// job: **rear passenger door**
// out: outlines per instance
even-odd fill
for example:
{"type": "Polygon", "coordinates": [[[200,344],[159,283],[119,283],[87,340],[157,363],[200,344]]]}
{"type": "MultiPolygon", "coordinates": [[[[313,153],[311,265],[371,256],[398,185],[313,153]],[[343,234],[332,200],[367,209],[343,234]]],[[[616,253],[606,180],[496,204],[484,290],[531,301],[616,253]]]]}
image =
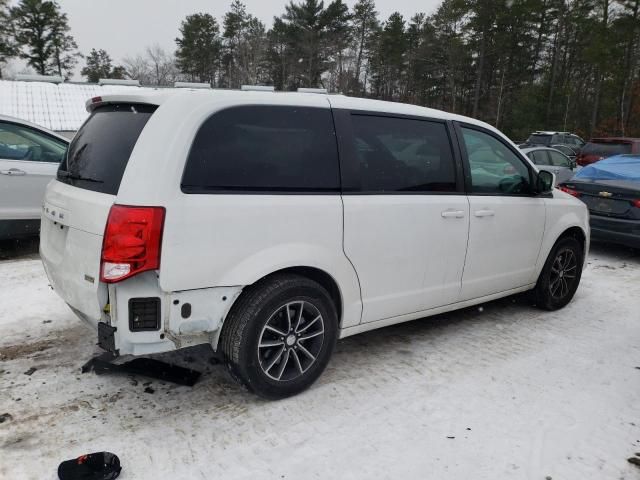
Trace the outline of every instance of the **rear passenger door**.
{"type": "Polygon", "coordinates": [[[555,151],[548,151],[549,156],[551,161],[551,167],[547,169],[556,175],[556,184],[564,182],[569,180],[573,177],[574,173],[571,164],[571,160],[565,155],[559,152],[555,151]]]}
{"type": "Polygon", "coordinates": [[[510,290],[535,282],[535,268],[544,231],[546,213],[544,199],[535,195],[533,187],[534,169],[509,145],[498,135],[491,131],[471,125],[459,124],[458,134],[463,152],[470,206],[469,240],[462,284],[461,300],[467,300],[510,290]]]}
{"type": "Polygon", "coordinates": [[[344,215],[344,250],[357,272],[360,283],[363,305],[363,322],[375,321],[429,309],[458,301],[467,242],[469,202],[463,191],[459,157],[453,148],[448,124],[443,121],[342,110],[333,110],[338,129],[342,172],[344,215]]]}

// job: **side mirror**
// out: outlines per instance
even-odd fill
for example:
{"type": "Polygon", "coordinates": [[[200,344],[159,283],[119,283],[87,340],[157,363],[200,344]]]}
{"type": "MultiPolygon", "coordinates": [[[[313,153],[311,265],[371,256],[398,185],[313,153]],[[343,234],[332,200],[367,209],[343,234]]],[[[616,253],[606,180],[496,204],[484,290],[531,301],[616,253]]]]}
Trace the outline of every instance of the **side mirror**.
{"type": "Polygon", "coordinates": [[[555,184],[556,179],[554,174],[548,171],[544,170],[539,170],[536,180],[536,190],[538,194],[548,193],[552,191],[555,184]]]}
{"type": "Polygon", "coordinates": [[[576,160],[571,160],[570,163],[570,168],[573,170],[577,168],[577,164],[576,160]]]}

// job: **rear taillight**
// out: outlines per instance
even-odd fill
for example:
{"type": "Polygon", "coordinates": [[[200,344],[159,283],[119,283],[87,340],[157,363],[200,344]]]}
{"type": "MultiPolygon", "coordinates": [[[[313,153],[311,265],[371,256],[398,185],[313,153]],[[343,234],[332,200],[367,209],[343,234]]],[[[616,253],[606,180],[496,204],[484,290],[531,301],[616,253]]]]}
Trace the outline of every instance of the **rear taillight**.
{"type": "Polygon", "coordinates": [[[160,253],[165,211],[164,207],[144,207],[117,205],[113,205],[110,210],[105,231],[101,257],[100,278],[102,282],[111,283],[123,280],[143,271],[159,269],[160,263],[160,253]]]}
{"type": "Polygon", "coordinates": [[[559,186],[558,189],[575,197],[580,197],[581,193],[571,188],[564,186],[559,186]]]}
{"type": "Polygon", "coordinates": [[[636,199],[631,201],[632,206],[637,207],[635,208],[640,208],[640,199],[636,199]]]}

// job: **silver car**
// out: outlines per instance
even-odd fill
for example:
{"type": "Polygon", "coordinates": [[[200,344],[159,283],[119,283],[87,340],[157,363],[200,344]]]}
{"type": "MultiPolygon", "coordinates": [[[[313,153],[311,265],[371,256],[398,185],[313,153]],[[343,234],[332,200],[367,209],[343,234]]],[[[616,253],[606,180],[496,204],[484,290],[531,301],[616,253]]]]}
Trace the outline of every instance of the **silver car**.
{"type": "Polygon", "coordinates": [[[12,117],[0,115],[0,240],[23,237],[38,234],[40,226],[40,217],[45,187],[56,174],[59,164],[66,152],[69,140],[62,136],[32,123],[12,117]]]}
{"type": "Polygon", "coordinates": [[[576,169],[576,163],[563,153],[555,149],[547,147],[527,147],[521,149],[533,162],[540,170],[544,170],[555,174],[557,184],[570,180],[574,176],[576,169]]]}

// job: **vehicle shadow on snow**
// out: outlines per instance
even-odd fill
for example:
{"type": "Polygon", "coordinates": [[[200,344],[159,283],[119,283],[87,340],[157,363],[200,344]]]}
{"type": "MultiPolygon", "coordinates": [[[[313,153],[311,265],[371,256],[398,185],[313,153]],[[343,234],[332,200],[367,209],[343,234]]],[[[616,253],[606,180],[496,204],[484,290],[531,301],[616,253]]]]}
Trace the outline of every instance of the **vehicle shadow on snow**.
{"type": "Polygon", "coordinates": [[[4,240],[0,240],[0,261],[7,260],[11,260],[29,257],[37,258],[39,243],[39,237],[35,236],[21,239],[4,240]]]}
{"type": "MultiPolygon", "coordinates": [[[[334,354],[326,370],[311,390],[330,386],[338,390],[342,388],[349,389],[351,383],[365,375],[371,376],[371,382],[384,382],[384,378],[405,376],[414,373],[431,374],[432,364],[442,361],[449,364],[457,351],[473,349],[481,356],[488,357],[492,354],[485,351],[485,344],[496,336],[482,326],[488,324],[496,327],[503,338],[512,335],[506,344],[518,349],[520,331],[509,331],[511,324],[517,324],[521,327],[535,329],[539,321],[546,321],[559,316],[534,307],[530,294],[524,293],[459,310],[386,327],[357,335],[338,341],[334,354]]],[[[230,396],[243,403],[260,401],[230,380],[223,365],[212,366],[209,362],[201,380],[213,395],[223,394],[228,402],[230,396]]],[[[604,243],[593,243],[591,249],[589,263],[606,256],[607,263],[636,266],[640,267],[640,250],[604,243]]],[[[215,356],[208,347],[197,347],[185,357],[190,360],[208,355],[212,362],[215,356]]],[[[180,365],[193,368],[198,366],[180,360],[182,352],[154,356],[165,361],[174,361],[180,365]]],[[[187,390],[184,400],[189,402],[187,390]]],[[[442,366],[435,369],[441,372],[442,366]]]]}
{"type": "Polygon", "coordinates": [[[640,249],[636,249],[620,245],[603,242],[597,242],[595,241],[590,244],[589,260],[596,260],[600,257],[604,256],[611,257],[615,260],[619,260],[623,261],[628,260],[635,262],[640,263],[640,249]]]}
{"type": "MultiPolygon", "coordinates": [[[[541,315],[541,311],[532,306],[530,298],[523,294],[456,311],[394,325],[353,336],[338,341],[334,354],[326,370],[310,390],[328,387],[334,389],[339,396],[342,388],[349,390],[353,383],[368,375],[372,383],[383,385],[391,378],[399,378],[409,375],[430,375],[431,363],[440,363],[436,370],[442,369],[441,359],[449,357],[449,363],[456,349],[483,348],[482,335],[476,334],[476,329],[486,323],[493,324],[522,321],[541,315]],[[461,342],[459,335],[466,337],[461,342]]],[[[207,345],[170,353],[154,355],[155,359],[203,371],[203,375],[193,390],[206,389],[210,395],[207,400],[207,406],[225,405],[228,409],[233,402],[244,405],[264,402],[249,393],[230,379],[225,368],[207,345]]],[[[178,387],[185,409],[195,407],[198,402],[187,387],[178,387]]]]}
{"type": "MultiPolygon", "coordinates": [[[[295,408],[309,402],[343,401],[347,396],[358,400],[375,392],[382,395],[392,393],[394,382],[426,382],[436,384],[446,383],[462,370],[472,371],[479,364],[503,363],[537,346],[530,340],[542,323],[564,322],[563,314],[545,312],[534,307],[526,293],[456,311],[374,330],[338,341],[334,354],[326,370],[308,392],[284,402],[266,402],[251,394],[230,379],[225,367],[219,363],[210,347],[202,346],[151,356],[156,359],[203,372],[200,381],[193,387],[180,386],[138,375],[112,374],[97,376],[93,373],[79,375],[79,368],[91,355],[101,353],[94,343],[94,331],[78,331],[76,335],[61,331],[52,331],[66,341],[65,347],[46,345],[28,360],[36,363],[43,354],[56,382],[63,381],[70,387],[64,399],[43,400],[44,404],[36,408],[63,411],[81,421],[119,424],[126,429],[138,428],[149,422],[163,422],[170,418],[205,417],[214,422],[219,417],[238,417],[256,413],[255,409],[271,412],[284,407],[295,408]]],[[[640,251],[594,243],[589,260],[598,268],[605,264],[613,268],[640,267],[640,251]]],[[[15,396],[23,396],[27,393],[16,385],[15,396]]]]}

